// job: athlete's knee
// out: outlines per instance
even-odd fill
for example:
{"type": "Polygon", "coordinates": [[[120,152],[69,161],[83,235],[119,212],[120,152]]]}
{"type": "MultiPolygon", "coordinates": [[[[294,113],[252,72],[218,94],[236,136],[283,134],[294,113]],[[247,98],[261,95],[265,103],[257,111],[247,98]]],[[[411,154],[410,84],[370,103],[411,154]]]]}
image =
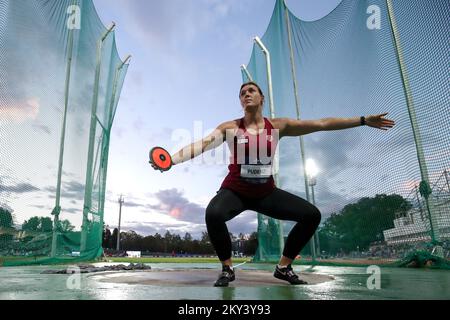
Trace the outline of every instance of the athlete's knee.
{"type": "Polygon", "coordinates": [[[312,225],[317,226],[320,224],[321,220],[321,215],[322,217],[320,210],[315,206],[311,205],[310,209],[309,207],[309,212],[308,219],[312,225]]]}
{"type": "Polygon", "coordinates": [[[221,210],[218,206],[210,204],[209,204],[206,210],[205,218],[206,224],[210,224],[226,222],[223,216],[223,210],[221,210]]]}

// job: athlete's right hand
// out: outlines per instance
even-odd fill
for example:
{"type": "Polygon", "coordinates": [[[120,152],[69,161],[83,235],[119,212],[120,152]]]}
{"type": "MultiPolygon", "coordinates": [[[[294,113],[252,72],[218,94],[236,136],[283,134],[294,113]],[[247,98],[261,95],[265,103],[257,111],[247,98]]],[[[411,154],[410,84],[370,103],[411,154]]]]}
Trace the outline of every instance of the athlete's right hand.
{"type": "Polygon", "coordinates": [[[163,172],[170,170],[173,164],[172,158],[171,157],[169,153],[164,149],[160,147],[154,147],[150,152],[149,156],[150,160],[149,162],[154,169],[163,172]]]}

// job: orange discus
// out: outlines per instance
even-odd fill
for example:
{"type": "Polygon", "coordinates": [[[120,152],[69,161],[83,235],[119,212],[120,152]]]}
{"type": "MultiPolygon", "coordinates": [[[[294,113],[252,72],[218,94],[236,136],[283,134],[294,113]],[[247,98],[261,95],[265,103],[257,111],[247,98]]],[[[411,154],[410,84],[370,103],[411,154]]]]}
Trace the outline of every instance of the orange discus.
{"type": "Polygon", "coordinates": [[[162,172],[170,170],[173,164],[172,159],[169,153],[164,149],[160,147],[154,147],[150,152],[150,163],[156,167],[162,172]]]}

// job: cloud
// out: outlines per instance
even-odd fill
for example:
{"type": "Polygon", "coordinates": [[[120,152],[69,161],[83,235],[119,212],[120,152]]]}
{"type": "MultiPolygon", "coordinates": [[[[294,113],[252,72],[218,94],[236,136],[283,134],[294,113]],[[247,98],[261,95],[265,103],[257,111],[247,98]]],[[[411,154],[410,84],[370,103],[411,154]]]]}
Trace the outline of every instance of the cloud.
{"type": "MultiPolygon", "coordinates": [[[[307,159],[314,159],[321,172],[326,173],[328,180],[344,170],[361,164],[353,161],[350,153],[358,143],[356,140],[353,144],[349,144],[348,148],[343,148],[341,143],[336,143],[336,137],[332,137],[319,133],[314,136],[304,137],[305,153],[307,159]]],[[[298,139],[289,138],[281,142],[279,151],[280,161],[280,175],[287,181],[293,181],[297,183],[299,178],[303,178],[303,166],[298,139]]],[[[347,141],[349,133],[343,133],[338,140],[347,141]]],[[[302,181],[301,186],[305,185],[302,181]]]]}
{"type": "MultiPolygon", "coordinates": [[[[130,73],[129,81],[132,85],[134,87],[142,88],[142,87],[144,84],[143,74],[139,71],[134,71],[136,72],[130,73]]],[[[121,99],[123,102],[123,97],[121,99]]]]}
{"type": "Polygon", "coordinates": [[[238,216],[227,222],[228,231],[236,235],[240,233],[246,234],[250,234],[257,231],[257,216],[256,212],[247,210],[238,215],[238,216]]]}
{"type": "MultiPolygon", "coordinates": [[[[85,188],[84,184],[80,184],[79,182],[75,181],[71,181],[67,182],[63,182],[62,184],[61,193],[61,197],[64,198],[68,198],[74,200],[84,200],[85,188]]],[[[50,193],[49,197],[51,198],[55,198],[56,191],[56,187],[52,186],[48,186],[43,189],[43,191],[50,193]]]]}
{"type": "Polygon", "coordinates": [[[174,143],[171,137],[174,129],[169,128],[165,127],[160,129],[156,129],[152,127],[152,123],[147,121],[143,121],[141,116],[141,118],[137,118],[130,122],[130,125],[118,125],[114,124],[112,128],[112,134],[119,139],[125,138],[129,139],[130,135],[138,135],[140,140],[145,140],[147,145],[170,145],[174,143]]]}
{"type": "Polygon", "coordinates": [[[15,122],[20,123],[24,122],[29,119],[35,120],[39,112],[40,106],[38,98],[33,97],[27,99],[11,101],[10,103],[2,104],[0,111],[0,120],[7,120],[15,122]]]}
{"type": "Polygon", "coordinates": [[[142,130],[143,129],[144,129],[146,124],[146,120],[145,122],[142,117],[137,117],[133,122],[133,129],[137,130],[140,134],[142,130]]]}
{"type": "MultiPolygon", "coordinates": [[[[138,233],[147,235],[157,233],[163,234],[168,230],[172,233],[183,235],[187,232],[197,238],[201,238],[202,232],[206,232],[205,215],[206,207],[188,200],[185,196],[183,192],[177,189],[169,189],[167,190],[161,190],[153,194],[149,193],[145,194],[145,200],[130,196],[126,196],[124,206],[137,209],[134,214],[127,213],[129,217],[135,217],[128,221],[123,221],[123,225],[125,229],[133,230],[138,233]],[[136,220],[136,217],[141,215],[143,212],[148,221],[136,220]]],[[[227,223],[230,232],[234,234],[244,233],[249,234],[257,230],[257,221],[256,214],[251,211],[245,211],[227,223]]],[[[108,201],[115,201],[111,195],[108,195],[108,201]]]]}
{"type": "MultiPolygon", "coordinates": [[[[130,194],[122,194],[122,197],[124,201],[123,203],[123,207],[134,208],[146,208],[148,204],[148,199],[149,197],[153,197],[151,193],[144,195],[144,198],[140,198],[132,195],[130,194]]],[[[111,191],[107,191],[106,194],[106,202],[111,203],[115,205],[117,204],[118,206],[118,202],[121,195],[117,195],[111,191]]]]}
{"type": "Polygon", "coordinates": [[[50,186],[46,187],[42,190],[49,192],[50,193],[56,193],[56,187],[50,186]]]}
{"type": "Polygon", "coordinates": [[[15,193],[19,194],[28,193],[36,191],[39,191],[40,189],[28,183],[17,183],[19,184],[6,186],[7,185],[0,184],[0,193],[15,193]]]}
{"type": "MultiPolygon", "coordinates": [[[[136,1],[120,0],[116,1],[96,0],[96,5],[99,9],[104,8],[115,11],[115,16],[121,17],[123,21],[119,21],[121,30],[127,38],[128,42],[135,43],[145,54],[150,59],[141,61],[147,64],[148,71],[161,73],[158,82],[170,81],[169,87],[173,84],[180,83],[183,74],[189,74],[191,81],[189,86],[205,76],[198,72],[205,69],[205,64],[210,65],[209,59],[198,60],[201,55],[206,55],[209,50],[202,48],[210,41],[221,43],[228,47],[231,40],[227,37],[239,38],[238,44],[242,44],[245,37],[242,33],[237,34],[229,31],[228,24],[235,19],[242,20],[241,16],[235,17],[230,16],[242,6],[239,1],[194,0],[150,1],[136,1]]],[[[141,59],[139,55],[135,55],[137,61],[141,59]]],[[[211,67],[219,66],[215,63],[211,67]]],[[[246,36],[249,43],[250,37],[246,36]]],[[[139,82],[139,78],[133,80],[139,82]]],[[[145,80],[147,86],[149,80],[145,80]]],[[[237,50],[234,45],[233,49],[237,50]]]]}
{"type": "Polygon", "coordinates": [[[322,222],[327,218],[333,213],[340,211],[344,206],[350,203],[355,203],[361,198],[353,195],[351,192],[346,193],[340,192],[342,193],[333,192],[331,187],[325,182],[317,191],[315,188],[315,197],[316,205],[322,213],[322,222]]]}
{"type": "Polygon", "coordinates": [[[362,137],[360,133],[347,130],[336,132],[334,132],[332,137],[329,133],[320,133],[310,136],[305,139],[305,148],[307,151],[307,158],[315,159],[320,169],[327,172],[327,177],[331,178],[344,170],[361,164],[353,160],[351,152],[357,148],[362,140],[362,137]],[[351,141],[351,143],[346,143],[347,141],[351,141]]]}
{"type": "MultiPolygon", "coordinates": [[[[63,175],[68,177],[77,179],[80,176],[78,175],[64,170],[62,171],[63,175]]],[[[55,175],[56,177],[56,174],[55,175]]]]}
{"type": "Polygon", "coordinates": [[[158,47],[175,49],[180,46],[180,42],[185,43],[190,43],[200,34],[209,30],[214,26],[220,26],[220,19],[227,17],[230,11],[230,1],[204,1],[199,5],[198,1],[173,0],[175,1],[121,1],[119,5],[128,18],[129,23],[130,33],[136,36],[143,45],[147,45],[152,48],[158,47]]]}
{"type": "Polygon", "coordinates": [[[122,138],[127,131],[124,127],[120,127],[115,125],[113,125],[112,129],[112,133],[119,138],[122,138]]]}
{"type": "Polygon", "coordinates": [[[185,222],[173,223],[150,222],[130,221],[125,221],[123,225],[123,230],[132,230],[141,235],[145,236],[150,235],[154,235],[158,233],[163,236],[168,231],[175,234],[183,235],[188,232],[195,238],[201,238],[202,232],[206,231],[206,227],[203,225],[193,224],[185,222]]]}
{"type": "Polygon", "coordinates": [[[51,131],[49,127],[41,124],[34,124],[32,125],[33,127],[36,131],[40,131],[45,133],[49,135],[51,135],[51,131]]]}
{"type": "Polygon", "coordinates": [[[128,200],[124,202],[123,206],[126,207],[146,207],[146,204],[144,204],[128,200]]]}
{"type": "MultiPolygon", "coordinates": [[[[395,135],[391,135],[388,139],[379,140],[371,144],[370,155],[374,156],[388,154],[394,151],[400,152],[404,155],[406,153],[416,154],[416,146],[412,130],[408,127],[403,128],[399,127],[396,130],[395,135]]],[[[443,159],[450,154],[448,150],[450,146],[448,142],[442,139],[439,131],[433,132],[424,129],[421,133],[421,140],[429,143],[424,148],[425,156],[429,159],[443,159]],[[444,151],[443,153],[439,153],[439,149],[444,151]]]]}
{"type": "Polygon", "coordinates": [[[53,208],[48,206],[42,205],[32,205],[30,206],[36,208],[41,209],[52,210],[53,208]]]}
{"type": "Polygon", "coordinates": [[[81,206],[80,208],[64,208],[61,210],[65,213],[76,214],[81,214],[82,212],[81,206]]]}
{"type": "Polygon", "coordinates": [[[147,205],[146,207],[157,211],[162,214],[164,214],[180,221],[184,221],[192,223],[203,224],[204,222],[205,208],[195,203],[190,202],[187,198],[184,197],[182,192],[176,189],[171,189],[167,190],[162,190],[153,195],[158,199],[158,203],[153,205],[147,205]]]}

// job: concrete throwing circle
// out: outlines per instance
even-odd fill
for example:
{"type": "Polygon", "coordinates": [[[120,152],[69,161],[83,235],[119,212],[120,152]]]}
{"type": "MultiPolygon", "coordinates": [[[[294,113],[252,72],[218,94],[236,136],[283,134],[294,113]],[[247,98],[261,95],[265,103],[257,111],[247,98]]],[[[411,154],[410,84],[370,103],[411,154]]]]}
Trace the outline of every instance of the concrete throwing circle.
{"type": "MultiPolygon", "coordinates": [[[[184,286],[211,287],[218,277],[220,271],[216,269],[193,269],[187,270],[165,269],[153,269],[148,271],[122,272],[107,273],[92,275],[97,281],[104,282],[122,284],[134,284],[156,286],[184,286]]],[[[229,287],[257,287],[290,285],[288,282],[277,279],[273,276],[273,272],[254,270],[236,270],[236,280],[230,283],[229,287]]],[[[307,285],[313,285],[335,280],[332,276],[312,273],[299,272],[299,278],[307,282],[307,285]]]]}

